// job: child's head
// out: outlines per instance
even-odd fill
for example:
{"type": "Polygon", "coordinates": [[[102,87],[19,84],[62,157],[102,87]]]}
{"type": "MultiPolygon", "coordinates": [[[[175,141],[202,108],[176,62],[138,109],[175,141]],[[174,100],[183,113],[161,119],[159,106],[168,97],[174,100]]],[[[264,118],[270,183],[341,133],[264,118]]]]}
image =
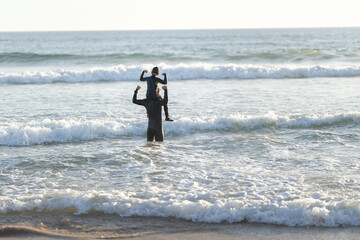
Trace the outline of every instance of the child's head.
{"type": "Polygon", "coordinates": [[[154,67],[152,70],[152,74],[156,76],[159,75],[159,68],[158,67],[154,67]]]}

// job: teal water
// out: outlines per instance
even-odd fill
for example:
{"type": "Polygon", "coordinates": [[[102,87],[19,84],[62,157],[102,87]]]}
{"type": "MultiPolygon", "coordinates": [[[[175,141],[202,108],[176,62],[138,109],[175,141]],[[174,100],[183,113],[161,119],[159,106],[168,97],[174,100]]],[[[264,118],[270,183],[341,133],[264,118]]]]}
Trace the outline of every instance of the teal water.
{"type": "Polygon", "coordinates": [[[0,67],[17,66],[48,66],[54,68],[63,67],[90,66],[112,66],[118,64],[153,64],[166,63],[170,64],[181,63],[240,63],[244,64],[299,63],[319,64],[324,63],[360,63],[360,28],[330,28],[328,29],[280,29],[236,30],[188,30],[166,31],[126,31],[82,32],[48,32],[0,33],[0,67]]]}
{"type": "Polygon", "coordinates": [[[95,212],[101,215],[172,217],[202,222],[239,222],[243,221],[278,224],[290,226],[360,226],[359,187],[360,177],[360,125],[359,42],[359,29],[225,30],[185,31],[22,33],[1,33],[0,52],[0,214],[9,218],[18,214],[37,212],[59,214],[68,213],[88,215],[95,212]],[[137,80],[144,68],[149,70],[158,63],[162,72],[167,72],[169,79],[169,110],[174,123],[164,122],[165,143],[146,143],[147,120],[145,109],[131,103],[133,91],[137,85],[142,85],[138,98],[145,98],[146,84],[137,80]]]}

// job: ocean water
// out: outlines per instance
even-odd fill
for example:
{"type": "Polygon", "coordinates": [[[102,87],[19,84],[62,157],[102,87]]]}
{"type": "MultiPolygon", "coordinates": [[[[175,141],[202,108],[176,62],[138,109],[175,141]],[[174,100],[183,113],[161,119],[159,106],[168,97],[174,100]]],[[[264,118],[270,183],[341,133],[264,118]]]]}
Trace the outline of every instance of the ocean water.
{"type": "Polygon", "coordinates": [[[360,226],[360,28],[338,28],[332,29],[201,30],[175,31],[54,32],[0,33],[0,212],[1,224],[5,225],[21,215],[51,214],[55,216],[67,213],[85,218],[95,213],[102,218],[109,216],[145,218],[150,217],[174,218],[203,223],[265,223],[289,226],[319,226],[323,227],[360,226]],[[165,141],[161,143],[146,143],[147,118],[145,108],[132,104],[133,90],[140,84],[139,98],[145,98],[146,84],[138,80],[143,69],[151,70],[155,65],[168,74],[169,110],[174,122],[163,122],[165,141]]]}

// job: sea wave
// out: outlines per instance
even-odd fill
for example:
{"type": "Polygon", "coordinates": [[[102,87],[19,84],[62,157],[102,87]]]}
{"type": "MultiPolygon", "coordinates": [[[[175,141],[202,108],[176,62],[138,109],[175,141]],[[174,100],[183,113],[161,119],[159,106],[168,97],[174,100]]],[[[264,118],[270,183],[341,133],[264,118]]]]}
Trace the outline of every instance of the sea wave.
{"type": "Polygon", "coordinates": [[[39,62],[44,62],[53,60],[57,59],[68,60],[76,58],[76,55],[66,54],[53,54],[47,53],[49,54],[44,54],[28,52],[2,52],[4,53],[0,53],[0,63],[25,63],[32,62],[30,63],[39,62]]]}
{"type": "MultiPolygon", "coordinates": [[[[167,73],[169,78],[173,80],[208,79],[285,79],[292,78],[343,77],[360,77],[360,65],[335,66],[315,65],[309,66],[287,65],[259,66],[253,65],[231,64],[211,64],[199,63],[187,64],[183,63],[174,65],[162,64],[158,64],[162,71],[167,73]]],[[[78,70],[62,69],[64,70],[41,71],[11,72],[0,72],[0,84],[36,84],[60,82],[71,83],[106,81],[127,81],[138,80],[143,69],[151,69],[152,65],[145,65],[140,66],[132,65],[128,66],[124,65],[119,65],[111,67],[95,68],[78,70]]]]}
{"type": "Polygon", "coordinates": [[[255,51],[224,51],[224,49],[206,48],[201,48],[199,54],[193,54],[193,51],[185,51],[181,53],[168,51],[162,52],[148,52],[140,51],[103,53],[103,52],[92,53],[92,54],[48,52],[0,52],[0,64],[22,64],[35,66],[38,63],[61,62],[68,62],[69,64],[78,62],[93,63],[99,62],[112,63],[136,62],[143,61],[155,62],[161,59],[165,62],[179,62],[183,61],[189,63],[197,61],[202,61],[209,62],[213,61],[218,62],[229,61],[227,62],[244,63],[249,62],[253,63],[260,62],[265,63],[270,60],[279,62],[283,61],[297,63],[311,61],[326,61],[333,60],[358,62],[360,56],[358,52],[341,49],[329,49],[325,50],[308,48],[294,49],[271,50],[255,51]]]}
{"type": "Polygon", "coordinates": [[[121,191],[103,192],[96,191],[82,192],[68,189],[64,192],[58,192],[54,194],[36,195],[11,199],[8,197],[1,197],[0,213],[5,213],[29,211],[43,212],[60,211],[71,211],[76,214],[87,214],[93,212],[108,214],[117,214],[123,217],[133,216],[172,217],[199,222],[217,223],[226,221],[232,223],[245,221],[259,223],[266,223],[293,226],[319,226],[326,227],[349,226],[360,226],[360,206],[358,200],[333,200],[329,199],[323,200],[314,198],[310,196],[301,199],[287,200],[282,199],[262,200],[254,200],[244,197],[238,199],[234,198],[222,199],[202,199],[198,200],[182,198],[158,198],[153,196],[146,198],[137,197],[134,193],[129,194],[121,191]]]}
{"type": "Polygon", "coordinates": [[[39,63],[59,62],[72,61],[83,61],[89,63],[103,62],[110,63],[121,62],[125,60],[129,62],[136,61],[145,61],[143,60],[155,61],[158,59],[166,59],[170,61],[190,61],[199,60],[199,58],[188,56],[179,56],[173,53],[169,53],[151,54],[136,52],[128,53],[119,53],[97,54],[93,55],[89,54],[88,55],[76,54],[52,53],[45,53],[23,52],[4,52],[0,54],[0,64],[14,64],[21,63],[19,64],[28,63],[34,64],[39,63]]]}
{"type": "MultiPolygon", "coordinates": [[[[137,136],[141,136],[146,134],[146,122],[132,123],[126,120],[102,119],[91,120],[77,119],[45,119],[40,121],[16,122],[3,123],[0,126],[0,145],[11,146],[26,146],[40,144],[44,144],[74,142],[113,138],[137,136]]],[[[250,116],[237,114],[224,117],[198,118],[181,118],[172,123],[164,123],[164,131],[167,136],[172,136],[197,133],[216,132],[244,132],[256,130],[267,129],[298,128],[322,128],[336,126],[347,126],[353,124],[358,125],[360,122],[360,112],[351,112],[332,115],[296,116],[280,116],[272,112],[266,114],[258,116],[250,116]]]]}

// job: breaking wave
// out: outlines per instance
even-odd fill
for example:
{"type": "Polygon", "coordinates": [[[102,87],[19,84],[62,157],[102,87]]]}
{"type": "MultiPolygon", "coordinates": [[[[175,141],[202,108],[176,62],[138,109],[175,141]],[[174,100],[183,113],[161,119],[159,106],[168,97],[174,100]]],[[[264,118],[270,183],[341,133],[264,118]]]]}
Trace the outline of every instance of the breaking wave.
{"type": "MultiPolygon", "coordinates": [[[[221,65],[200,63],[194,64],[187,64],[186,63],[173,65],[159,64],[162,71],[167,73],[171,80],[209,79],[285,79],[292,78],[343,77],[360,77],[360,65],[335,66],[327,66],[323,65],[311,66],[283,65],[273,66],[264,66],[233,64],[225,64],[221,65]]],[[[119,66],[86,69],[84,70],[70,70],[70,69],[46,71],[10,72],[0,72],[0,84],[37,84],[61,82],[70,83],[92,82],[103,81],[125,81],[138,80],[143,69],[151,69],[151,65],[132,66],[118,65],[119,66]]]]}
{"type": "Polygon", "coordinates": [[[291,226],[321,226],[325,227],[348,226],[360,226],[360,206],[358,200],[344,200],[340,201],[315,199],[310,196],[305,198],[292,200],[268,199],[268,201],[260,200],[252,200],[247,198],[213,199],[202,199],[198,200],[190,199],[158,198],[154,195],[150,193],[151,197],[145,198],[129,195],[127,193],[119,191],[105,192],[94,191],[86,192],[80,192],[72,190],[67,190],[66,192],[47,195],[35,195],[28,198],[22,198],[14,200],[6,199],[2,199],[3,204],[0,207],[0,212],[5,213],[13,212],[32,211],[42,212],[43,211],[71,211],[76,214],[87,214],[93,212],[97,212],[107,214],[117,214],[124,217],[133,216],[173,217],[200,222],[217,223],[225,221],[232,223],[246,221],[250,222],[275,224],[291,226]]]}
{"type": "MultiPolygon", "coordinates": [[[[24,146],[40,144],[60,143],[86,141],[91,140],[145,135],[147,126],[146,122],[141,122],[135,124],[125,120],[103,119],[94,120],[72,119],[63,119],[59,120],[51,119],[45,119],[40,121],[16,122],[3,123],[0,127],[0,145],[11,146],[24,146]]],[[[233,115],[226,117],[198,118],[182,118],[172,123],[164,123],[164,131],[167,136],[178,135],[216,131],[225,132],[243,132],[261,129],[304,128],[321,128],[335,126],[345,126],[360,123],[360,112],[354,112],[331,115],[309,116],[278,116],[274,112],[270,112],[264,115],[260,116],[233,115]]]]}

